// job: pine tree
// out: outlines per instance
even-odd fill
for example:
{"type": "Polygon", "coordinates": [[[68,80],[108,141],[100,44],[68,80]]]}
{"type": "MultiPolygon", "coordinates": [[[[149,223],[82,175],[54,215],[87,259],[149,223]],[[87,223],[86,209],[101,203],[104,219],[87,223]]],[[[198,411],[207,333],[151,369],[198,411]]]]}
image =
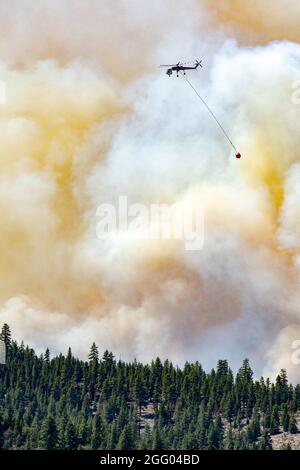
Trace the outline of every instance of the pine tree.
{"type": "Polygon", "coordinates": [[[93,362],[98,363],[99,361],[99,357],[98,348],[95,343],[94,341],[91,347],[89,355],[88,357],[90,362],[93,362]]]}
{"type": "Polygon", "coordinates": [[[91,444],[92,449],[99,449],[103,448],[103,431],[102,422],[101,418],[99,414],[96,414],[93,419],[92,429],[91,444]]]}
{"type": "Polygon", "coordinates": [[[134,442],[130,425],[128,424],[126,424],[120,436],[117,446],[117,450],[130,450],[134,449],[134,442]]]}
{"type": "Polygon", "coordinates": [[[292,416],[289,421],[289,423],[288,432],[292,434],[296,434],[298,433],[298,429],[296,420],[294,416],[292,416]]]}
{"type": "Polygon", "coordinates": [[[270,429],[271,435],[274,435],[279,433],[279,426],[280,422],[279,415],[279,410],[277,405],[275,405],[272,410],[270,426],[270,429]]]}
{"type": "Polygon", "coordinates": [[[296,385],[294,392],[295,398],[295,402],[296,410],[294,411],[300,411],[300,385],[298,385],[300,384],[296,385]]]}
{"type": "Polygon", "coordinates": [[[287,405],[283,405],[282,412],[281,421],[284,433],[285,432],[287,432],[289,428],[289,422],[290,420],[288,412],[287,405]]]}
{"type": "Polygon", "coordinates": [[[161,432],[159,427],[156,427],[153,432],[152,445],[152,450],[164,450],[164,444],[161,432]]]}
{"type": "Polygon", "coordinates": [[[250,443],[255,443],[260,436],[261,434],[260,424],[260,420],[259,416],[256,411],[253,416],[252,420],[248,428],[247,435],[248,435],[248,439],[250,443]]]}
{"type": "Polygon", "coordinates": [[[84,447],[84,446],[88,441],[88,428],[86,420],[84,418],[82,419],[81,420],[78,429],[78,441],[79,447],[80,449],[84,447]]]}
{"type": "Polygon", "coordinates": [[[56,424],[54,418],[51,416],[47,416],[43,423],[41,430],[40,444],[42,449],[51,450],[56,448],[58,436],[56,424]]]}
{"type": "Polygon", "coordinates": [[[288,384],[287,373],[285,369],[282,369],[279,375],[276,380],[275,391],[276,399],[276,403],[279,405],[287,402],[289,395],[289,388],[288,384]]]}
{"type": "Polygon", "coordinates": [[[147,450],[151,449],[151,444],[152,438],[150,426],[147,424],[146,423],[144,430],[143,434],[142,434],[138,445],[138,449],[141,450],[147,450]]]}
{"type": "Polygon", "coordinates": [[[106,350],[103,355],[102,360],[104,366],[106,371],[110,371],[114,365],[115,363],[114,357],[112,353],[107,350],[106,350]]]}
{"type": "Polygon", "coordinates": [[[116,422],[117,421],[114,421],[111,426],[108,438],[108,449],[116,449],[119,437],[118,434],[118,428],[116,422]]]}
{"type": "Polygon", "coordinates": [[[241,367],[238,372],[237,376],[237,380],[240,380],[245,383],[251,383],[253,376],[253,372],[250,366],[250,364],[249,359],[244,359],[244,360],[241,367]]]}
{"type": "Polygon", "coordinates": [[[51,363],[50,362],[50,352],[48,348],[47,348],[44,355],[44,359],[47,364],[51,363]]]}
{"type": "Polygon", "coordinates": [[[133,398],[137,405],[139,409],[139,413],[141,416],[141,413],[142,407],[146,405],[148,396],[146,387],[142,377],[138,375],[135,381],[135,383],[133,389],[133,398]]]}
{"type": "Polygon", "coordinates": [[[4,323],[1,333],[0,338],[5,342],[6,348],[9,348],[11,345],[11,333],[10,328],[8,324],[4,323]]]}
{"type": "Polygon", "coordinates": [[[210,427],[208,431],[208,446],[209,450],[218,450],[222,448],[222,447],[224,432],[222,421],[220,416],[218,414],[218,416],[215,422],[211,423],[210,427]]]}
{"type": "Polygon", "coordinates": [[[78,446],[78,441],[75,428],[72,422],[69,420],[66,427],[65,432],[65,449],[68,450],[76,450],[78,446]]]}
{"type": "Polygon", "coordinates": [[[235,441],[232,427],[230,427],[226,435],[224,442],[224,449],[227,450],[234,450],[235,448],[235,441]]]}

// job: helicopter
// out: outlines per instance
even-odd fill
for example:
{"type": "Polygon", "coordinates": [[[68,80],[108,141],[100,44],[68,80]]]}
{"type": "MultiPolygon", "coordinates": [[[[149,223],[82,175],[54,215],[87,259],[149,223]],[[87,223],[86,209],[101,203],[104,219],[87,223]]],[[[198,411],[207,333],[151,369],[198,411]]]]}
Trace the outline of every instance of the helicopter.
{"type": "Polygon", "coordinates": [[[232,147],[236,153],[235,155],[237,159],[241,159],[242,157],[241,153],[239,152],[230,138],[227,132],[210,107],[200,94],[198,91],[186,76],[186,70],[197,70],[199,66],[203,68],[202,64],[203,60],[196,60],[193,67],[186,65],[189,63],[184,63],[178,62],[177,64],[167,65],[160,65],[160,67],[167,67],[166,73],[170,78],[175,71],[178,78],[180,73],[184,79],[189,85],[204,105],[207,109],[220,128],[232,147]]]}
{"type": "Polygon", "coordinates": [[[189,70],[194,70],[198,69],[199,65],[202,69],[202,60],[198,61],[199,60],[195,61],[195,65],[194,67],[188,66],[186,64],[179,62],[176,64],[166,65],[162,65],[159,67],[169,67],[167,70],[166,74],[170,77],[172,76],[173,72],[176,72],[178,78],[179,76],[179,72],[183,72],[184,75],[186,75],[186,71],[189,70]]]}

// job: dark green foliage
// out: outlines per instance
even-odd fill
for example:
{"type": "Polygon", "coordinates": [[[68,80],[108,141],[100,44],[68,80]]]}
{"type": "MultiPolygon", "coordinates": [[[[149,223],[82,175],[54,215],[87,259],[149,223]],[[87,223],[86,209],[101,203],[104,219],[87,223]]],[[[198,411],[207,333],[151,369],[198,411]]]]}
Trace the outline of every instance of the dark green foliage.
{"type": "Polygon", "coordinates": [[[252,419],[248,427],[247,433],[249,442],[255,443],[261,435],[260,420],[260,418],[256,411],[255,411],[253,415],[252,419]]]}
{"type": "Polygon", "coordinates": [[[42,449],[50,450],[51,449],[55,449],[57,446],[57,441],[58,437],[56,424],[54,418],[51,416],[47,416],[44,421],[41,428],[40,439],[40,445],[42,449]]]}
{"type": "Polygon", "coordinates": [[[135,361],[128,363],[116,360],[111,352],[105,351],[100,360],[97,346],[93,342],[87,362],[76,359],[69,348],[66,356],[61,355],[51,358],[48,348],[44,355],[37,356],[33,350],[23,344],[19,345],[12,340],[8,325],[3,325],[2,336],[8,347],[7,364],[0,366],[0,449],[118,449],[122,450],[143,449],[165,450],[170,449],[226,449],[230,450],[261,449],[265,450],[273,448],[270,435],[280,432],[281,428],[291,433],[298,432],[295,413],[300,410],[300,386],[294,388],[287,383],[286,371],[281,371],[274,385],[268,380],[255,381],[248,359],[244,361],[235,378],[226,361],[220,359],[215,370],[206,374],[199,363],[186,364],[181,370],[168,361],[162,362],[158,358],[147,366],[135,361]]]}
{"type": "Polygon", "coordinates": [[[78,440],[76,430],[74,424],[70,421],[72,420],[68,420],[65,430],[64,437],[64,448],[68,450],[76,450],[78,445],[78,440]]]}
{"type": "Polygon", "coordinates": [[[272,450],[272,444],[270,434],[266,431],[264,431],[264,432],[260,440],[259,439],[258,450],[272,450]]]}
{"type": "Polygon", "coordinates": [[[286,432],[288,431],[289,427],[289,423],[290,419],[287,406],[285,403],[282,407],[282,415],[281,419],[283,431],[286,432]]]}
{"type": "Polygon", "coordinates": [[[287,375],[286,370],[282,369],[279,375],[276,380],[275,390],[276,398],[276,403],[279,405],[283,403],[286,403],[289,397],[289,389],[287,375]]]}
{"type": "Polygon", "coordinates": [[[219,414],[215,421],[211,423],[209,428],[208,431],[208,441],[207,445],[209,449],[216,450],[218,450],[222,448],[223,441],[224,435],[224,431],[221,417],[219,414]]]}
{"type": "Polygon", "coordinates": [[[11,334],[10,327],[5,323],[2,328],[1,334],[0,335],[0,339],[5,342],[6,348],[9,348],[11,344],[11,334]]]}
{"type": "Polygon", "coordinates": [[[279,409],[278,405],[274,405],[272,411],[270,425],[270,431],[272,435],[278,434],[279,432],[280,419],[279,414],[279,409]]]}
{"type": "Polygon", "coordinates": [[[91,446],[94,450],[103,448],[104,441],[103,436],[103,428],[101,420],[101,416],[98,414],[96,414],[93,419],[92,428],[91,442],[91,446]]]}
{"type": "Polygon", "coordinates": [[[94,341],[91,347],[90,352],[88,357],[90,362],[94,362],[98,363],[99,357],[98,348],[95,343],[94,341]]]}
{"type": "Polygon", "coordinates": [[[289,421],[289,425],[288,430],[289,433],[294,434],[298,433],[298,430],[297,423],[294,417],[291,417],[289,421]]]}

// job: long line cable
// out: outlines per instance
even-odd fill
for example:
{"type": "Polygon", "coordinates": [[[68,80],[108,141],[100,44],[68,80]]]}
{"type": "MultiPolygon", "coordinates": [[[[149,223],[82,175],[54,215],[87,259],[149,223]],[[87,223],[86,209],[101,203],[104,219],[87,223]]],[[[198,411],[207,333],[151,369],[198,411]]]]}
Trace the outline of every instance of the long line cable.
{"type": "Polygon", "coordinates": [[[214,113],[207,103],[200,94],[197,90],[184,74],[181,73],[186,82],[188,83],[198,97],[202,102],[218,125],[229,142],[235,151],[237,155],[240,155],[236,147],[230,138],[228,134],[214,113]]]}

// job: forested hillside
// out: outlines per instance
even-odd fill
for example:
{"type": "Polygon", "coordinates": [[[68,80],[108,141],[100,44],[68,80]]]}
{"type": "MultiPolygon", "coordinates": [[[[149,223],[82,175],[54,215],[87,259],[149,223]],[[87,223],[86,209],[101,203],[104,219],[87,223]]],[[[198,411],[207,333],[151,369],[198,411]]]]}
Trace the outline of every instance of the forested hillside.
{"type": "Polygon", "coordinates": [[[32,349],[11,339],[9,327],[4,325],[2,335],[7,347],[7,365],[0,365],[0,448],[5,449],[202,449],[272,449],[272,437],[285,431],[291,436],[298,432],[296,417],[300,407],[300,386],[289,385],[286,373],[283,369],[274,384],[267,380],[254,381],[249,362],[246,358],[235,377],[225,360],[220,360],[215,370],[207,374],[198,362],[178,368],[168,361],[162,363],[158,357],[150,364],[116,361],[112,353],[105,350],[100,359],[97,346],[93,343],[87,362],[76,359],[69,348],[67,355],[52,358],[48,349],[43,356],[37,356],[32,349]]]}

